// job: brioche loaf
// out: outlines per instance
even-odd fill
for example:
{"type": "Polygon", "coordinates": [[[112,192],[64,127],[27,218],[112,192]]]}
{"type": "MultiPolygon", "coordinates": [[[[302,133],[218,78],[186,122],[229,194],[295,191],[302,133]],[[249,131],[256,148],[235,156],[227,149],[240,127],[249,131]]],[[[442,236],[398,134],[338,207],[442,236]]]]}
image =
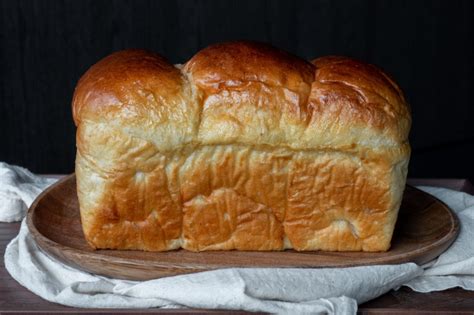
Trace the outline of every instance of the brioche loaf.
{"type": "Polygon", "coordinates": [[[325,57],[309,62],[266,45],[252,42],[231,42],[211,46],[199,52],[184,65],[172,65],[158,54],[140,50],[126,50],[112,54],[91,67],[80,80],[76,88],[72,104],[77,133],[76,175],[83,231],[88,243],[95,248],[165,251],[181,248],[193,251],[218,250],[269,250],[384,251],[389,248],[405,184],[410,150],[408,135],[411,123],[410,110],[398,86],[377,67],[343,57],[325,57]]]}

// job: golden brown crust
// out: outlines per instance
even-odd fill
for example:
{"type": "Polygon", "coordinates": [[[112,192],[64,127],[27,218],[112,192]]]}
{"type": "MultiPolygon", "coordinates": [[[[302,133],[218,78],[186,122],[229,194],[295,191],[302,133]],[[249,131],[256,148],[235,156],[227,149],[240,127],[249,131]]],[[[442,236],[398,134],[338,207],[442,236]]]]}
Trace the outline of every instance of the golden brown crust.
{"type": "Polygon", "coordinates": [[[359,124],[381,131],[386,137],[400,143],[407,140],[411,122],[410,110],[399,87],[385,74],[375,66],[363,63],[346,57],[330,56],[312,60],[316,67],[315,79],[313,83],[310,104],[313,110],[312,114],[318,118],[325,116],[328,112],[337,113],[338,123],[346,121],[353,126],[359,124]]]}
{"type": "Polygon", "coordinates": [[[209,94],[225,89],[232,89],[244,86],[249,82],[260,82],[269,86],[281,86],[300,93],[308,93],[311,87],[311,83],[314,79],[314,66],[310,63],[285,52],[265,44],[254,42],[228,42],[210,46],[200,51],[185,64],[184,71],[192,74],[195,84],[209,94]]]}
{"type": "Polygon", "coordinates": [[[90,68],[79,81],[75,90],[73,101],[73,115],[76,125],[80,124],[81,119],[94,118],[94,115],[100,116],[115,111],[124,106],[135,107],[145,106],[151,104],[146,99],[155,97],[154,92],[160,90],[159,97],[172,97],[179,93],[182,83],[181,73],[171,64],[158,54],[142,50],[125,50],[111,54],[90,68]]]}
{"type": "Polygon", "coordinates": [[[323,57],[310,63],[266,45],[249,42],[230,42],[211,46],[201,51],[182,67],[175,67],[157,54],[136,50],[115,53],[96,64],[80,79],[73,100],[74,121],[78,127],[76,169],[82,222],[85,236],[93,247],[163,251],[181,247],[191,250],[281,250],[288,247],[303,250],[354,250],[375,251],[386,250],[389,246],[405,182],[410,149],[407,140],[411,120],[409,109],[400,90],[392,80],[377,68],[343,57],[323,57]]]}

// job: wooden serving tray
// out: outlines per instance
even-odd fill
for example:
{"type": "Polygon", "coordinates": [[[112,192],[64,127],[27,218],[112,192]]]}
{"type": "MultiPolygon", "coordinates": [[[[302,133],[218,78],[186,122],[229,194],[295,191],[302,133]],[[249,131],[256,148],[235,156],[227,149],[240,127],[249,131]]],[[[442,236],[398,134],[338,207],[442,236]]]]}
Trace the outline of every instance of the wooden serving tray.
{"type": "Polygon", "coordinates": [[[381,253],[347,252],[298,252],[291,250],[279,252],[269,252],[217,251],[196,253],[183,250],[164,252],[123,251],[119,250],[94,250],[89,247],[84,238],[81,226],[77,196],[75,175],[73,174],[57,182],[42,193],[31,206],[27,218],[27,223],[32,236],[43,251],[69,265],[91,273],[116,278],[135,280],[145,280],[181,274],[233,267],[264,267],[279,268],[290,267],[294,268],[315,267],[343,267],[380,264],[395,264],[409,262],[423,264],[435,258],[448,248],[455,239],[459,231],[459,222],[453,212],[442,202],[430,195],[410,186],[406,188],[390,251],[381,253]]]}

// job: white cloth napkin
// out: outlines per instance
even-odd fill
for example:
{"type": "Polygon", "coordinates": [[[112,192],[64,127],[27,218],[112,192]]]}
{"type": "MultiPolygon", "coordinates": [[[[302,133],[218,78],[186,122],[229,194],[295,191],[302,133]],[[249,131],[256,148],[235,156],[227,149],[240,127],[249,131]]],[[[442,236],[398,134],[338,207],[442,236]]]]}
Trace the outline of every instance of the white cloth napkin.
{"type": "MultiPolygon", "coordinates": [[[[185,307],[223,309],[234,309],[280,313],[345,314],[356,314],[357,305],[374,298],[390,290],[406,285],[416,291],[427,292],[459,286],[474,291],[474,197],[467,194],[439,188],[422,187],[422,189],[436,196],[457,212],[461,222],[461,233],[453,245],[436,260],[422,267],[412,263],[397,265],[388,265],[346,268],[300,269],[227,269],[165,278],[140,282],[111,279],[86,273],[67,266],[41,252],[30,236],[25,221],[22,222],[19,235],[10,242],[5,253],[5,265],[11,276],[28,289],[47,300],[65,305],[81,307],[128,308],[162,307],[166,308],[185,307]]],[[[38,183],[45,183],[40,179],[30,176],[27,180],[38,183]]],[[[3,203],[3,187],[0,183],[0,203],[3,203]]],[[[15,210],[12,206],[8,211],[17,211],[21,213],[24,209],[15,210]]],[[[2,162],[0,168],[10,167],[2,162]]]]}
{"type": "Polygon", "coordinates": [[[418,277],[404,284],[417,292],[424,292],[439,291],[455,287],[460,287],[469,290],[474,290],[474,196],[464,193],[442,188],[428,187],[420,186],[419,188],[435,196],[448,205],[451,209],[455,211],[461,223],[461,230],[459,236],[449,249],[432,262],[423,266],[425,270],[422,277],[418,277]]]}
{"type": "Polygon", "coordinates": [[[27,210],[36,197],[46,188],[56,181],[54,179],[44,178],[36,176],[24,168],[17,166],[10,165],[0,161],[0,222],[11,222],[20,221],[25,215],[27,210]]]}

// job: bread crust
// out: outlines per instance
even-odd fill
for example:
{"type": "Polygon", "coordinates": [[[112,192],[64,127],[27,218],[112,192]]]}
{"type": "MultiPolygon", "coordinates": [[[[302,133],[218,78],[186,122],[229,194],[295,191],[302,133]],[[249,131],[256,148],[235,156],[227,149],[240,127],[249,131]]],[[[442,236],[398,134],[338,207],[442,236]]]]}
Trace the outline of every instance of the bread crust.
{"type": "Polygon", "coordinates": [[[135,249],[159,251],[183,248],[194,251],[211,250],[282,250],[289,247],[298,250],[348,250],[381,251],[388,250],[404,188],[410,151],[408,136],[411,123],[410,110],[399,87],[377,67],[344,57],[322,57],[311,63],[267,45],[251,42],[230,42],[211,46],[201,51],[182,66],[174,66],[157,54],[141,50],[127,50],[110,55],[91,67],[80,80],[75,90],[72,107],[77,130],[76,170],[82,223],[86,240],[95,248],[135,249]]]}

